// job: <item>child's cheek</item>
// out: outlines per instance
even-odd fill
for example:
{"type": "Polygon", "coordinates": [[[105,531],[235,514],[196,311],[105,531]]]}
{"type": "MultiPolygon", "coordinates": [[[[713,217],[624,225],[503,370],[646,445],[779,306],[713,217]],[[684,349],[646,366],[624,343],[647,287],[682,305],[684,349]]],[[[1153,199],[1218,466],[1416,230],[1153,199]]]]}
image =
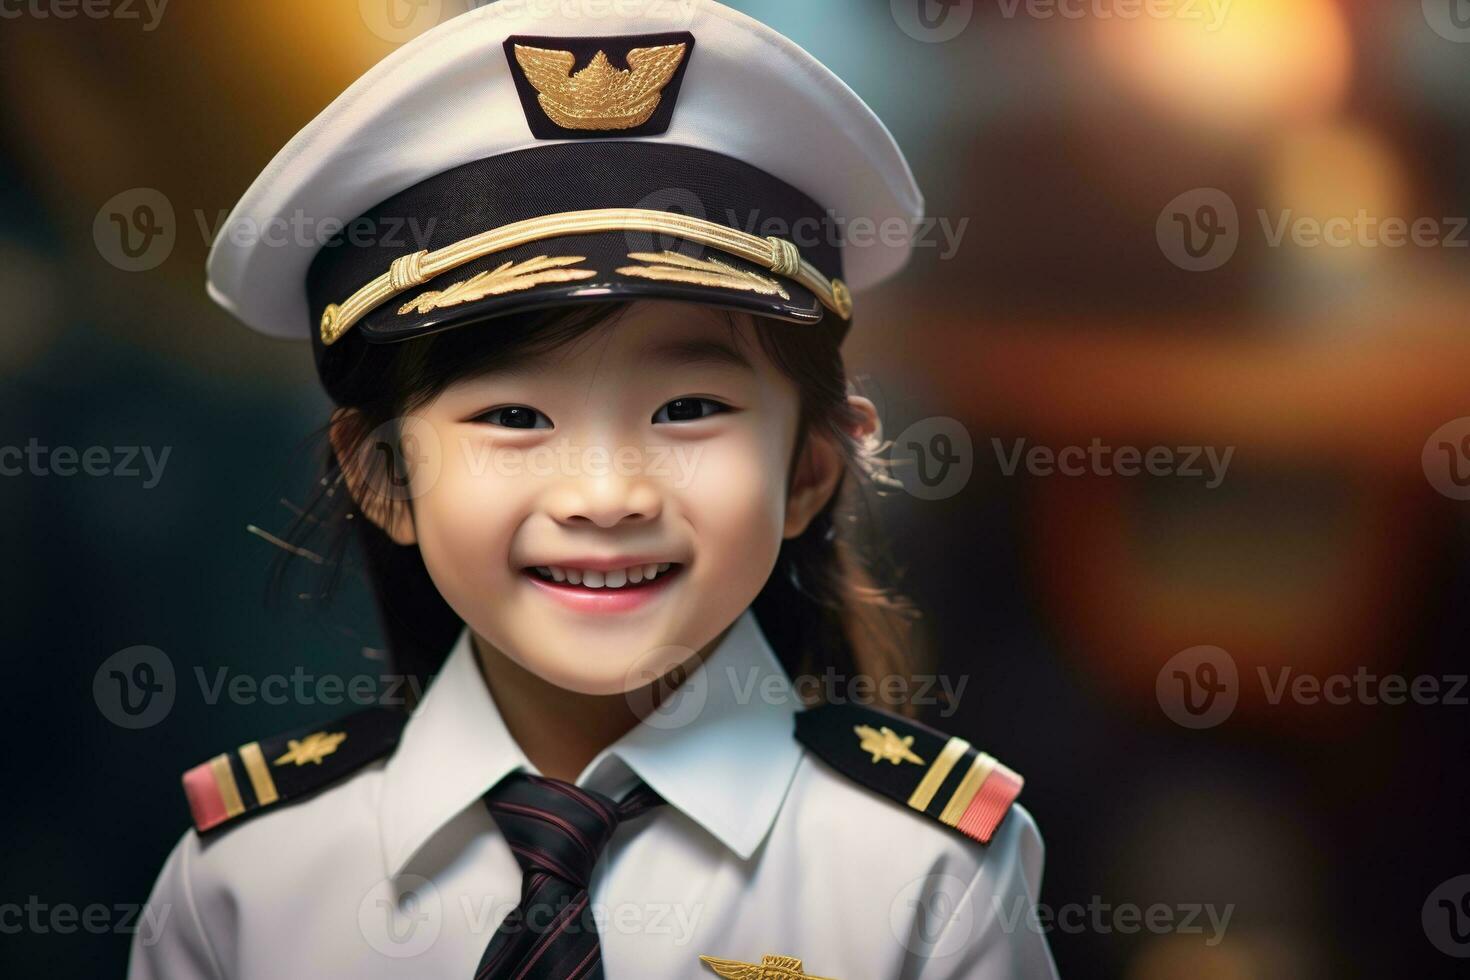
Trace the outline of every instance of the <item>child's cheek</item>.
{"type": "Polygon", "coordinates": [[[487,601],[508,591],[518,570],[511,567],[509,559],[514,530],[523,519],[535,491],[533,478],[467,462],[466,454],[450,446],[434,484],[415,492],[415,528],[422,556],[434,582],[447,602],[472,625],[483,614],[487,601]]]}
{"type": "Polygon", "coordinates": [[[781,543],[785,500],[785,452],[780,439],[757,427],[732,440],[720,440],[704,446],[687,485],[670,492],[676,507],[693,528],[696,556],[690,581],[698,611],[698,621],[687,624],[698,637],[711,638],[732,622],[759,593],[774,566],[781,543]]]}

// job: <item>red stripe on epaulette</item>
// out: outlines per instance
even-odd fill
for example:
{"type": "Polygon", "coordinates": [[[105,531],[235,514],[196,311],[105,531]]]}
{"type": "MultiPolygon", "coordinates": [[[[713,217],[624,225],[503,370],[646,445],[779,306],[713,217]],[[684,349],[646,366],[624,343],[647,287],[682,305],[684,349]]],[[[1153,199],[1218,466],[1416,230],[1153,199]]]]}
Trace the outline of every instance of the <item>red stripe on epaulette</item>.
{"type": "Polygon", "coordinates": [[[1024,784],[1023,777],[997,762],[995,767],[975,795],[956,826],[959,831],[983,844],[988,844],[1012,805],[1018,797],[1024,784]]]}
{"type": "Polygon", "coordinates": [[[216,780],[212,760],[187,771],[182,777],[183,788],[187,797],[195,826],[201,832],[207,831],[225,822],[230,817],[222,793],[216,780]]]}

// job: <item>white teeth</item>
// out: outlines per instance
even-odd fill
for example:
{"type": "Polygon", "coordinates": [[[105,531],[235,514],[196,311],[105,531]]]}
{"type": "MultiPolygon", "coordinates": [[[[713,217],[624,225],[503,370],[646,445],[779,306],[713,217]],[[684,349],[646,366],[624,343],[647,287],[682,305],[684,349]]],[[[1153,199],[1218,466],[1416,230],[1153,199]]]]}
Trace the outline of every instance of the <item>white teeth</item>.
{"type": "Polygon", "coordinates": [[[590,588],[604,588],[615,589],[650,581],[672,568],[674,563],[664,562],[639,565],[608,571],[587,570],[558,566],[533,566],[532,570],[541,578],[558,582],[565,582],[590,588]]]}

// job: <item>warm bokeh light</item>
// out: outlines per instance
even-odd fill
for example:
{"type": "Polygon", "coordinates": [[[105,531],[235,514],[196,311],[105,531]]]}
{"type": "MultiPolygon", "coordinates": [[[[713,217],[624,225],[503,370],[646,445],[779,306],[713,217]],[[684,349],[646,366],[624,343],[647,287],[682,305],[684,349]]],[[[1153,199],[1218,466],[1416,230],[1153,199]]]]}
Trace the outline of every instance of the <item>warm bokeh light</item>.
{"type": "Polygon", "coordinates": [[[1395,237],[1394,222],[1402,229],[1414,221],[1408,214],[1407,182],[1402,163],[1388,140],[1365,125],[1330,123],[1283,133],[1267,161],[1265,179],[1268,224],[1272,235],[1281,235],[1282,248],[1305,263],[1358,267],[1403,254],[1408,245],[1401,229],[1395,237]]]}
{"type": "Polygon", "coordinates": [[[1144,99],[1209,130],[1237,130],[1318,117],[1338,107],[1348,85],[1352,63],[1352,47],[1346,24],[1333,0],[1221,0],[1217,3],[1180,5],[1178,16],[1096,19],[1096,38],[1105,61],[1144,99]]]}

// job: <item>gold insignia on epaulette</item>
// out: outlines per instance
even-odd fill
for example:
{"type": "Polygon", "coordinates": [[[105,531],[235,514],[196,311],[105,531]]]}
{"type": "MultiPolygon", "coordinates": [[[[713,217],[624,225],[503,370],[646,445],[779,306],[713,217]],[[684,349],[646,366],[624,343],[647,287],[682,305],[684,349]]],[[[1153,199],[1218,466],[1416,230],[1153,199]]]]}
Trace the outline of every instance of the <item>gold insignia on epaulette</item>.
{"type": "Polygon", "coordinates": [[[688,49],[685,43],[631,49],[625,56],[629,69],[615,69],[604,51],[599,50],[587,66],[574,74],[575,55],[569,51],[515,45],[515,54],[528,82],[538,91],[540,107],[552,121],[563,128],[577,130],[629,130],[645,124],[652,117],[662,99],[662,92],[675,75],[688,49]]]}
{"type": "Polygon", "coordinates": [[[299,767],[311,763],[320,765],[325,758],[334,753],[347,737],[345,732],[330,733],[324,731],[311,734],[301,739],[288,739],[289,751],[274,761],[275,766],[293,764],[299,767]]]}
{"type": "Polygon", "coordinates": [[[700,959],[718,975],[729,980],[836,980],[836,978],[825,978],[805,973],[802,961],[796,957],[764,955],[760,964],[755,964],[700,955],[700,959]]]}
{"type": "Polygon", "coordinates": [[[901,737],[886,725],[878,729],[863,725],[854,726],[854,732],[860,737],[860,749],[871,754],[873,763],[887,761],[896,766],[903,762],[924,765],[924,760],[915,754],[911,748],[915,737],[911,735],[901,737]]]}

